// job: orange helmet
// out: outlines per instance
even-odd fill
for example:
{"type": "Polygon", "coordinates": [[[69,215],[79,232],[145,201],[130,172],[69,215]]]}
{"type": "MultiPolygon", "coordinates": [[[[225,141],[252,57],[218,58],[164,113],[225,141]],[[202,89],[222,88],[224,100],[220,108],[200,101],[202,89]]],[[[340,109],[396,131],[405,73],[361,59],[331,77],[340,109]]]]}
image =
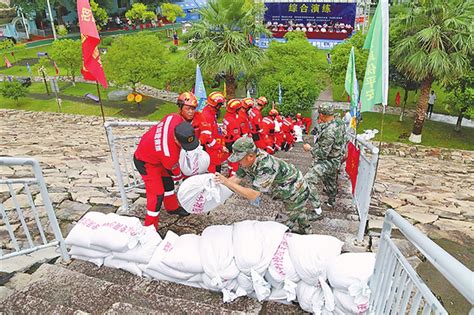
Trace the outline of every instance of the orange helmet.
{"type": "Polygon", "coordinates": [[[267,98],[264,96],[262,96],[257,99],[257,104],[259,104],[261,106],[265,106],[268,102],[267,98]]]}
{"type": "Polygon", "coordinates": [[[245,98],[242,100],[242,104],[243,106],[246,110],[254,106],[254,100],[251,98],[245,98]]]}
{"type": "Polygon", "coordinates": [[[269,111],[269,115],[271,116],[275,116],[279,115],[279,113],[276,109],[272,109],[269,111]]]}
{"type": "Polygon", "coordinates": [[[296,118],[301,118],[302,116],[302,114],[301,113],[297,113],[296,116],[296,118]]]}
{"type": "Polygon", "coordinates": [[[181,94],[180,94],[177,101],[177,105],[180,106],[180,107],[185,105],[190,106],[195,108],[198,106],[198,102],[196,97],[195,96],[192,92],[185,92],[181,94]]]}
{"type": "Polygon", "coordinates": [[[237,112],[238,109],[242,107],[242,104],[241,100],[237,99],[232,99],[227,103],[226,110],[226,111],[230,113],[234,113],[237,112]]]}
{"type": "Polygon", "coordinates": [[[207,104],[213,107],[216,107],[221,106],[225,104],[226,100],[224,96],[221,92],[217,91],[210,93],[207,99],[207,104]]]}

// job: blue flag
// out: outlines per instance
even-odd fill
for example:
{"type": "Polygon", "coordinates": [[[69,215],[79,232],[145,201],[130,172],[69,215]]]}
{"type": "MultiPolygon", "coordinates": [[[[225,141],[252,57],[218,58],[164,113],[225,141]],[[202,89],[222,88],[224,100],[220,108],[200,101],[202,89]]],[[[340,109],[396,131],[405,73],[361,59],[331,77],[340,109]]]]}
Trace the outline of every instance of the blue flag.
{"type": "Polygon", "coordinates": [[[32,76],[32,72],[29,64],[28,61],[26,64],[27,70],[30,75],[31,76],[32,76]]]}
{"type": "Polygon", "coordinates": [[[196,70],[195,92],[195,95],[198,101],[198,104],[197,111],[201,111],[205,105],[206,103],[207,96],[200,69],[199,65],[197,65],[196,70]]]}
{"type": "Polygon", "coordinates": [[[280,106],[282,103],[282,92],[280,83],[279,82],[278,89],[278,102],[280,106]]]}

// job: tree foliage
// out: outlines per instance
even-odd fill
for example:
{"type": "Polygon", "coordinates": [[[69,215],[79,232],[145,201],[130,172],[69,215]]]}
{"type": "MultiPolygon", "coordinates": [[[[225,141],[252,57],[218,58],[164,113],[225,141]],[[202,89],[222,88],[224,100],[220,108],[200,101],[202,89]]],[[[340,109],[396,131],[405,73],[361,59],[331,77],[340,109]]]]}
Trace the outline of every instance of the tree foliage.
{"type": "MultiPolygon", "coordinates": [[[[23,13],[29,18],[33,18],[36,13],[36,11],[41,11],[46,9],[47,7],[47,1],[45,0],[11,0],[10,2],[10,6],[13,7],[20,7],[23,11],[23,13]]],[[[52,7],[56,4],[57,0],[50,0],[50,4],[52,7]]]]}
{"type": "Polygon", "coordinates": [[[65,39],[61,40],[54,41],[51,47],[51,56],[58,66],[67,70],[67,74],[75,83],[75,77],[79,72],[82,66],[82,53],[81,42],[78,40],[65,39]]]}
{"type": "Polygon", "coordinates": [[[276,108],[285,114],[293,114],[310,109],[313,105],[325,83],[324,79],[326,67],[326,63],[325,59],[318,55],[317,49],[310,44],[304,37],[290,35],[290,40],[286,43],[272,42],[267,51],[267,59],[257,71],[258,83],[258,91],[260,95],[264,95],[271,101],[278,102],[278,84],[281,84],[282,94],[282,104],[276,108]]]}
{"type": "Polygon", "coordinates": [[[100,7],[98,3],[96,1],[92,0],[90,2],[90,4],[91,10],[93,14],[96,24],[96,26],[99,31],[107,24],[109,17],[107,12],[104,8],[100,7]]]}
{"type": "Polygon", "coordinates": [[[268,34],[268,30],[256,19],[264,13],[264,6],[251,0],[210,0],[207,5],[199,11],[202,17],[201,21],[195,23],[190,31],[191,41],[191,52],[203,69],[212,74],[224,73],[226,82],[228,99],[235,97],[235,91],[237,84],[236,78],[238,73],[251,71],[264,60],[264,52],[250,42],[249,38],[258,34],[268,34]]]}
{"type": "Polygon", "coordinates": [[[178,5],[170,3],[162,3],[161,8],[162,16],[166,18],[169,21],[173,23],[176,21],[177,17],[182,17],[186,16],[182,8],[178,5]]]}
{"type": "Polygon", "coordinates": [[[10,81],[5,81],[2,88],[0,88],[0,91],[3,97],[15,100],[16,104],[18,104],[18,100],[21,96],[22,97],[26,96],[27,92],[27,88],[23,86],[19,82],[15,81],[9,82],[10,81]]]}
{"type": "Polygon", "coordinates": [[[344,83],[347,65],[350,53],[352,47],[354,47],[355,56],[356,64],[356,75],[359,82],[362,82],[365,74],[365,70],[368,57],[368,50],[363,49],[363,45],[365,40],[366,35],[362,34],[362,32],[358,32],[349,39],[340,44],[336,45],[332,50],[331,53],[332,64],[331,62],[330,72],[332,79],[334,83],[339,84],[344,83]]]}
{"type": "Polygon", "coordinates": [[[144,21],[156,19],[156,14],[152,11],[148,11],[148,9],[146,5],[142,3],[134,3],[131,8],[131,9],[126,12],[125,14],[126,18],[127,18],[135,23],[146,22],[144,21]]]}
{"type": "MultiPolygon", "coordinates": [[[[460,131],[463,117],[470,119],[474,118],[474,67],[471,66],[471,71],[467,74],[455,81],[450,82],[447,86],[447,91],[449,92],[447,100],[447,108],[450,112],[458,115],[458,120],[455,129],[456,131],[460,131]]],[[[474,61],[470,64],[473,65],[474,61]]]]}
{"type": "Polygon", "coordinates": [[[159,73],[160,68],[163,63],[163,47],[154,35],[149,35],[141,33],[131,36],[121,36],[116,38],[108,50],[104,63],[106,72],[109,78],[119,84],[130,85],[135,91],[136,84],[142,82],[144,79],[151,78],[159,73]]]}
{"type": "Polygon", "coordinates": [[[169,83],[171,90],[179,93],[191,90],[195,82],[196,61],[188,58],[172,58],[165,64],[160,68],[158,74],[162,82],[169,83]]]}
{"type": "Polygon", "coordinates": [[[432,84],[435,80],[445,84],[460,77],[468,71],[470,66],[470,61],[473,56],[473,28],[472,17],[474,13],[474,5],[473,1],[455,0],[450,1],[440,0],[420,0],[410,2],[408,13],[400,14],[394,22],[394,27],[399,29],[400,33],[396,44],[393,49],[393,57],[397,69],[413,81],[421,82],[421,91],[417,106],[416,115],[411,140],[418,141],[421,135],[424,122],[428,99],[432,84]]]}
{"type": "Polygon", "coordinates": [[[8,39],[4,39],[6,40],[0,41],[0,53],[2,53],[3,54],[8,52],[15,46],[12,40],[8,39]]]}

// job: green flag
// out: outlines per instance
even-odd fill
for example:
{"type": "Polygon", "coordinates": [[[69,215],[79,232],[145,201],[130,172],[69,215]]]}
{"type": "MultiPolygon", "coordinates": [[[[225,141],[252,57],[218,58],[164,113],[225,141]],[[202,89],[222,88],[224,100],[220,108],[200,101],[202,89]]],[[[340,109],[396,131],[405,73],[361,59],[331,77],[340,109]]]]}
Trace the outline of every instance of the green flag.
{"type": "Polygon", "coordinates": [[[354,47],[352,47],[348,62],[345,79],[345,89],[350,97],[350,106],[351,110],[353,109],[357,109],[358,101],[358,84],[356,75],[355,62],[355,58],[354,47]]]}
{"type": "Polygon", "coordinates": [[[381,0],[378,4],[364,44],[364,49],[369,49],[369,53],[365,75],[360,99],[361,103],[361,111],[371,111],[375,104],[387,105],[388,91],[388,30],[389,26],[388,5],[387,0],[381,0]]]}

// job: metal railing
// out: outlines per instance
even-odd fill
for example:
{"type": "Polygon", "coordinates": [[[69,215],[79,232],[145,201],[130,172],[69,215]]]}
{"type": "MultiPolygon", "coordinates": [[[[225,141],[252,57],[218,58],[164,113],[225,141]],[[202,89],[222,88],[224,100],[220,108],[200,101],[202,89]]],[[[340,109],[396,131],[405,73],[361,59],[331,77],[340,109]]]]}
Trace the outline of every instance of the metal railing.
{"type": "Polygon", "coordinates": [[[11,200],[12,206],[7,208],[3,202],[0,202],[0,212],[2,220],[10,237],[12,247],[11,252],[4,253],[4,251],[0,246],[0,260],[12,257],[31,253],[44,248],[58,246],[60,250],[62,257],[65,262],[69,261],[69,257],[64,240],[59,227],[56,216],[51,203],[39,163],[35,159],[27,158],[0,157],[0,167],[12,167],[31,166],[34,177],[24,178],[0,178],[0,186],[5,185],[8,187],[9,198],[5,200],[11,200]],[[38,186],[44,208],[54,235],[54,240],[48,240],[42,223],[40,217],[40,211],[34,201],[31,187],[38,186]],[[30,209],[39,233],[39,238],[31,233],[25,215],[27,209],[30,209]],[[16,234],[15,224],[11,223],[10,216],[17,216],[21,227],[18,227],[18,231],[16,234]],[[19,191],[22,192],[22,200],[25,195],[28,202],[28,206],[19,202],[19,191]],[[27,239],[18,238],[21,234],[27,239]]]}
{"type": "Polygon", "coordinates": [[[135,167],[133,160],[134,153],[143,133],[151,127],[157,124],[157,122],[120,122],[115,121],[111,122],[105,122],[105,127],[111,152],[118,187],[121,195],[122,207],[125,210],[129,208],[127,193],[137,188],[143,188],[144,184],[142,179],[135,167]]]}
{"type": "Polygon", "coordinates": [[[372,188],[374,183],[376,172],[377,164],[379,157],[379,149],[369,142],[362,139],[358,136],[356,142],[355,135],[348,133],[352,142],[360,151],[360,155],[356,185],[353,197],[353,202],[357,209],[360,221],[357,236],[357,241],[362,243],[367,223],[369,208],[371,200],[372,188]]]}
{"type": "Polygon", "coordinates": [[[369,283],[372,293],[369,308],[370,313],[379,314],[449,314],[403,255],[391,238],[392,225],[395,225],[408,241],[416,247],[424,256],[467,300],[472,305],[470,314],[474,314],[474,273],[445,251],[392,209],[386,212],[380,240],[380,246],[377,255],[374,273],[369,283]]]}

